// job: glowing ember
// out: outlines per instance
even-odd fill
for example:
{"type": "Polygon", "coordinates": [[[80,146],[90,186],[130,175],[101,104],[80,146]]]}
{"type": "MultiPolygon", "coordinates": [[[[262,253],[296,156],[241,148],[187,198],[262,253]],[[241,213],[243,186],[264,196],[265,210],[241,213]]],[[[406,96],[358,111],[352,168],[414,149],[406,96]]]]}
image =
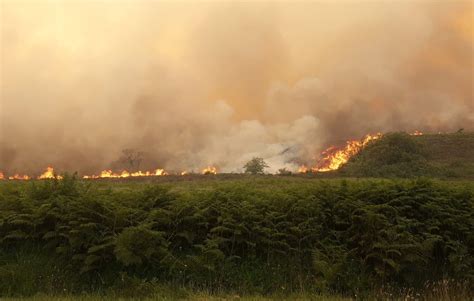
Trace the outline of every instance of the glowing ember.
{"type": "Polygon", "coordinates": [[[184,176],[190,174],[186,171],[182,171],[184,172],[181,172],[181,176],[184,176]]]}
{"type": "Polygon", "coordinates": [[[414,132],[409,135],[416,136],[420,136],[424,134],[420,131],[416,130],[414,132]]]}
{"type": "Polygon", "coordinates": [[[212,166],[209,166],[207,167],[202,170],[202,174],[217,174],[217,168],[212,166]]]}
{"type": "Polygon", "coordinates": [[[4,172],[0,172],[0,180],[4,180],[5,178],[4,174],[2,173],[4,172]]]}

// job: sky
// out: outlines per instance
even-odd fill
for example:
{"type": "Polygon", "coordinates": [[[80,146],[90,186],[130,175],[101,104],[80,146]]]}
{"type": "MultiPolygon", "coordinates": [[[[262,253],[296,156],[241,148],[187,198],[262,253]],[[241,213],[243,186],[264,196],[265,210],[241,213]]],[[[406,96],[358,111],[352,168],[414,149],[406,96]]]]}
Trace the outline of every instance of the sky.
{"type": "Polygon", "coordinates": [[[474,130],[473,1],[340,0],[304,1],[92,1],[0,0],[0,171],[38,173],[49,164],[60,170],[88,173],[108,168],[123,168],[117,161],[125,148],[143,152],[143,168],[164,168],[168,170],[198,170],[210,164],[225,172],[240,172],[246,161],[256,156],[265,158],[272,172],[284,167],[294,171],[301,164],[311,165],[325,148],[369,133],[399,131],[449,132],[460,129],[474,130]]]}

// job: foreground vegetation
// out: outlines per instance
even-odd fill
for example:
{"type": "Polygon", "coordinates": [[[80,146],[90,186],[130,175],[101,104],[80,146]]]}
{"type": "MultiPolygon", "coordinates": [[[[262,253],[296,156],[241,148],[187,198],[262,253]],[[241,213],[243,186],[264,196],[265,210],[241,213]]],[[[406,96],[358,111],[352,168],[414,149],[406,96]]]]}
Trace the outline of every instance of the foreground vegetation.
{"type": "Polygon", "coordinates": [[[35,181],[27,183],[4,182],[0,184],[0,296],[66,295],[73,296],[153,297],[158,299],[207,298],[212,295],[250,295],[261,301],[267,296],[279,297],[298,296],[317,298],[326,295],[353,297],[425,296],[467,299],[472,296],[474,273],[474,182],[443,182],[424,179],[408,180],[321,180],[273,176],[249,177],[232,180],[149,184],[114,181],[86,182],[67,176],[62,180],[35,181]]]}

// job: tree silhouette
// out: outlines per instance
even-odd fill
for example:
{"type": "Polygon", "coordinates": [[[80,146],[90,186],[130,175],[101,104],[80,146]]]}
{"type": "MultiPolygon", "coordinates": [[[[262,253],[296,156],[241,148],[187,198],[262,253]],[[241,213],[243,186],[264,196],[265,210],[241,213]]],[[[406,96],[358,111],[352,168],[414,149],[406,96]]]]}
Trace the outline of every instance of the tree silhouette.
{"type": "Polygon", "coordinates": [[[264,173],[264,169],[269,167],[265,161],[264,162],[263,158],[255,157],[253,159],[248,162],[244,165],[245,173],[256,174],[262,174],[264,173]]]}
{"type": "Polygon", "coordinates": [[[128,166],[130,170],[139,170],[140,165],[143,158],[143,153],[139,151],[132,149],[125,149],[123,150],[122,151],[122,156],[119,161],[124,164],[128,166]]]}

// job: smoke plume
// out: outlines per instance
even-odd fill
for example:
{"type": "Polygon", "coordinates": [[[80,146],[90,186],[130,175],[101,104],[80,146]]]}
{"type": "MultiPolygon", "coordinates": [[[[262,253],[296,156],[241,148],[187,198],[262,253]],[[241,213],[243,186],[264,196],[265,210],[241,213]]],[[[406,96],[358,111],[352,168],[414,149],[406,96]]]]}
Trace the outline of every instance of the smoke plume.
{"type": "Polygon", "coordinates": [[[164,168],[168,170],[198,170],[207,165],[215,165],[222,171],[240,171],[245,162],[255,156],[264,157],[274,171],[280,168],[294,169],[301,163],[311,164],[326,146],[371,132],[406,131],[452,131],[460,128],[474,130],[473,66],[473,5],[471,1],[280,1],[258,2],[76,1],[5,1],[1,2],[0,131],[0,170],[8,172],[37,172],[51,164],[57,169],[90,173],[113,166],[125,148],[143,151],[142,168],[164,168]]]}

